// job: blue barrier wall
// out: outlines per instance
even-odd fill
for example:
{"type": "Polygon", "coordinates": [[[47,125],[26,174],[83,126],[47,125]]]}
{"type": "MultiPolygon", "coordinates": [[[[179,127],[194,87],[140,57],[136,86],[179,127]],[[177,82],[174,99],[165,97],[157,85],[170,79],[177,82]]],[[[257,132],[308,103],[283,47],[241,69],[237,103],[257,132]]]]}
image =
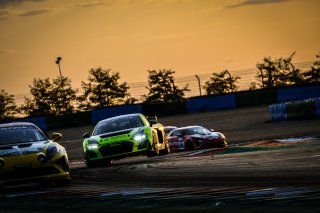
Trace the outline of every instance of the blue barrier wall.
{"type": "Polygon", "coordinates": [[[298,88],[294,88],[278,89],[277,92],[278,102],[292,101],[296,100],[300,100],[310,98],[315,98],[320,96],[320,85],[314,85],[316,86],[311,86],[298,88]]]}
{"type": "Polygon", "coordinates": [[[36,125],[41,129],[43,130],[47,130],[47,126],[45,117],[27,117],[29,118],[25,118],[17,120],[17,121],[22,122],[28,122],[32,123],[36,125]]]}
{"type": "Polygon", "coordinates": [[[207,111],[214,111],[224,109],[229,109],[236,108],[236,103],[234,94],[229,94],[231,95],[214,96],[204,97],[186,100],[186,111],[189,113],[207,111]]]}
{"type": "Polygon", "coordinates": [[[142,111],[142,105],[140,104],[136,104],[138,105],[130,105],[114,107],[109,107],[111,108],[92,110],[91,113],[92,123],[95,124],[99,122],[101,120],[109,118],[115,116],[126,114],[137,113],[141,113],[142,111]]]}

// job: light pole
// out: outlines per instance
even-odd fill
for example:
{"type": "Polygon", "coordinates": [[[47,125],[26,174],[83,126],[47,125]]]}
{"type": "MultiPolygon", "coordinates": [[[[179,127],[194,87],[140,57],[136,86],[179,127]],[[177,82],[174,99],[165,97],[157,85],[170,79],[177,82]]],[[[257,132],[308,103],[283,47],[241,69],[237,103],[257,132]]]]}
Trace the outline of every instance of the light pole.
{"type": "Polygon", "coordinates": [[[202,95],[201,92],[201,86],[200,79],[198,75],[195,75],[196,79],[197,77],[199,87],[200,97],[202,95]]]}
{"type": "Polygon", "coordinates": [[[58,65],[60,77],[60,82],[62,93],[63,98],[62,96],[64,107],[65,105],[65,110],[67,110],[66,107],[66,100],[63,83],[62,73],[61,71],[60,62],[62,59],[61,57],[57,57],[56,61],[54,62],[58,65]]]}
{"type": "Polygon", "coordinates": [[[62,59],[61,57],[57,57],[56,61],[54,62],[58,65],[60,77],[62,83],[62,75],[61,71],[60,62],[62,59]]]}

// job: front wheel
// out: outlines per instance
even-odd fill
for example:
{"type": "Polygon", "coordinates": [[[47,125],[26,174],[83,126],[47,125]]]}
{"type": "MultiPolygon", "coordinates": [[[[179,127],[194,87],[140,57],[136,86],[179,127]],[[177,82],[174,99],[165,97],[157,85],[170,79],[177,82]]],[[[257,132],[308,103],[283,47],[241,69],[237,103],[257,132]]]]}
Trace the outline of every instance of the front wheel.
{"type": "Polygon", "coordinates": [[[164,149],[160,151],[160,155],[165,155],[170,154],[170,148],[168,143],[165,143],[165,148],[164,149]]]}
{"type": "Polygon", "coordinates": [[[148,145],[149,149],[147,153],[147,156],[150,157],[159,156],[159,151],[156,145],[157,141],[157,139],[154,132],[153,134],[152,132],[153,144],[153,149],[151,148],[152,146],[150,143],[148,145]]]}

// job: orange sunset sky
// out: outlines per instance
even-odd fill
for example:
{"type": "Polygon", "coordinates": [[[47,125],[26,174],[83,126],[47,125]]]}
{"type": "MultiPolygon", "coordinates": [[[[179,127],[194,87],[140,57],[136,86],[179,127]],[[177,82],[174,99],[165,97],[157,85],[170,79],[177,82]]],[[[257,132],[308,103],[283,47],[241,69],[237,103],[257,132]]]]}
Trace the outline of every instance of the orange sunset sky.
{"type": "Polygon", "coordinates": [[[29,86],[34,78],[56,78],[59,74],[55,60],[58,56],[62,57],[61,66],[62,74],[70,78],[74,88],[80,88],[81,82],[87,80],[89,69],[98,67],[107,68],[120,73],[121,81],[132,82],[146,82],[148,74],[146,70],[171,69],[176,71],[175,77],[198,74],[207,74],[227,69],[231,71],[252,68],[266,56],[270,56],[274,58],[287,57],[296,50],[293,63],[317,60],[315,56],[320,52],[320,0],[98,0],[92,1],[80,0],[0,0],[0,70],[1,74],[0,83],[0,89],[4,89],[10,94],[20,94],[29,92],[29,86]]]}

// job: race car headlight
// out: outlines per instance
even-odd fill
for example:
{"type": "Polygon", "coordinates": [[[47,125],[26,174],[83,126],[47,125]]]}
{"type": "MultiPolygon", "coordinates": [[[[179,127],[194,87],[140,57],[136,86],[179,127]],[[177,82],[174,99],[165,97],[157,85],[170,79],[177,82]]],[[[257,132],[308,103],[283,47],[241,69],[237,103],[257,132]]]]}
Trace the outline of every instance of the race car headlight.
{"type": "Polygon", "coordinates": [[[86,147],[88,150],[97,149],[99,145],[97,144],[87,144],[86,147]]]}
{"type": "Polygon", "coordinates": [[[58,154],[60,150],[58,146],[55,144],[53,144],[49,146],[46,153],[48,157],[49,156],[52,156],[58,154]]]}
{"type": "Polygon", "coordinates": [[[133,136],[133,140],[137,141],[141,141],[146,139],[147,137],[147,135],[145,134],[138,133],[133,136]]]}

